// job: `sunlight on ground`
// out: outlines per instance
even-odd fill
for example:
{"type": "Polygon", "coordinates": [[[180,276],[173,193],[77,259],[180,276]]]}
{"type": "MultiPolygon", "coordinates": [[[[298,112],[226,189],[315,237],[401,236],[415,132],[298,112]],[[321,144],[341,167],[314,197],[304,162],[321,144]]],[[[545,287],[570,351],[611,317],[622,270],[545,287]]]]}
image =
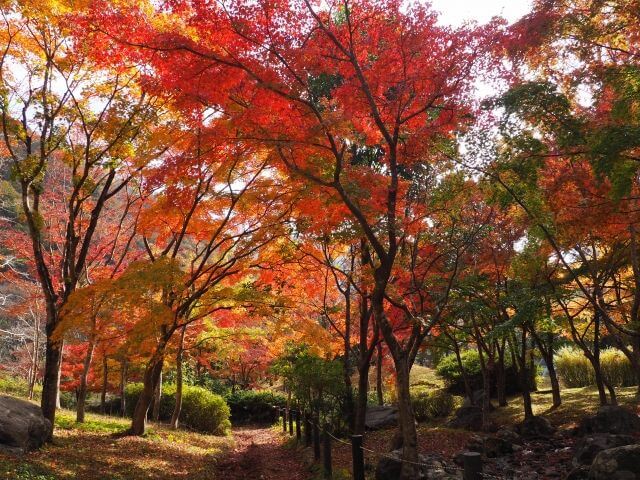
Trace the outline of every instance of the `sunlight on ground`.
{"type": "Polygon", "coordinates": [[[12,457],[0,453],[0,478],[8,480],[52,480],[57,479],[92,480],[100,479],[119,480],[167,480],[171,479],[214,480],[212,474],[217,458],[232,447],[233,441],[231,437],[217,437],[183,430],[173,431],[165,425],[153,424],[144,438],[123,437],[122,433],[129,427],[130,420],[93,414],[88,414],[85,424],[75,424],[75,412],[60,410],[57,415],[55,441],[38,451],[30,454],[19,461],[12,457]]]}

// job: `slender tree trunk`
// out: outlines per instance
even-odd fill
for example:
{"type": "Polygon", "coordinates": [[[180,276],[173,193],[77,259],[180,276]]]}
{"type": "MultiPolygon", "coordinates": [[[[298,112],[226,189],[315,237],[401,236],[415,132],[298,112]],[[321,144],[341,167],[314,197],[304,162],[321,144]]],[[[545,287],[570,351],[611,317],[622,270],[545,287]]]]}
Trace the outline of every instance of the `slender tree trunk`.
{"type": "Polygon", "coordinates": [[[170,427],[173,429],[177,429],[179,424],[179,417],[181,412],[183,395],[183,355],[184,341],[186,329],[186,325],[182,327],[176,358],[176,383],[175,404],[170,423],[170,427]]]}
{"type": "Polygon", "coordinates": [[[39,368],[38,368],[40,359],[39,355],[40,347],[40,315],[36,313],[35,317],[35,321],[34,338],[33,344],[32,367],[31,375],[29,381],[29,390],[28,397],[31,401],[34,396],[34,391],[35,385],[37,381],[39,368]]]}
{"type": "Polygon", "coordinates": [[[503,344],[502,348],[498,348],[498,360],[496,372],[496,383],[497,395],[498,403],[500,407],[504,407],[508,405],[506,394],[506,384],[505,361],[505,348],[503,344]]]}
{"type": "Polygon", "coordinates": [[[354,434],[359,435],[364,434],[365,428],[366,412],[368,404],[369,380],[370,363],[369,358],[362,359],[358,367],[358,391],[357,402],[355,408],[355,414],[353,430],[354,434]]]}
{"type": "Polygon", "coordinates": [[[465,391],[465,394],[469,401],[470,405],[474,405],[475,401],[472,388],[469,379],[468,374],[462,360],[459,346],[457,344],[454,339],[454,350],[457,364],[460,371],[463,379],[463,383],[465,391]]]}
{"type": "Polygon", "coordinates": [[[351,430],[354,431],[355,427],[355,410],[351,377],[352,370],[350,357],[351,345],[351,319],[350,286],[348,286],[344,295],[346,304],[345,307],[346,311],[345,318],[345,331],[343,347],[344,352],[343,363],[345,390],[345,401],[344,408],[351,430]]]}
{"type": "Polygon", "coordinates": [[[128,362],[126,356],[121,363],[120,388],[120,412],[122,417],[126,417],[126,387],[128,366],[128,362]]]}
{"type": "Polygon", "coordinates": [[[139,436],[144,434],[145,430],[147,413],[154,395],[155,386],[161,374],[163,359],[159,356],[150,361],[145,370],[143,381],[143,387],[135,407],[132,419],[132,424],[130,430],[130,434],[139,436]]]}
{"type": "Polygon", "coordinates": [[[155,385],[154,394],[152,416],[153,421],[158,422],[160,415],[161,400],[162,394],[162,385],[163,381],[162,368],[155,385]]]}
{"type": "Polygon", "coordinates": [[[486,360],[481,346],[478,343],[478,350],[481,369],[481,373],[483,382],[482,411],[482,420],[483,428],[487,425],[488,417],[492,409],[491,398],[491,389],[493,366],[493,362],[491,357],[487,360],[486,360]]]}
{"type": "Polygon", "coordinates": [[[103,352],[102,375],[102,384],[101,397],[100,410],[103,415],[106,410],[106,397],[108,386],[108,363],[106,355],[103,352]]]}
{"type": "Polygon", "coordinates": [[[83,363],[83,368],[80,379],[80,384],[78,390],[77,397],[76,420],[79,423],[83,423],[85,419],[85,408],[87,392],[87,381],[95,346],[95,342],[92,337],[89,342],[86,356],[83,363]]]}
{"type": "Polygon", "coordinates": [[[552,392],[553,403],[553,407],[556,408],[560,406],[562,402],[561,397],[560,385],[555,367],[553,358],[553,354],[545,356],[545,362],[549,374],[552,392]]]}
{"type": "Polygon", "coordinates": [[[382,376],[383,364],[383,357],[382,342],[378,342],[377,346],[376,374],[376,381],[377,397],[378,405],[382,406],[384,403],[383,380],[382,376]]]}

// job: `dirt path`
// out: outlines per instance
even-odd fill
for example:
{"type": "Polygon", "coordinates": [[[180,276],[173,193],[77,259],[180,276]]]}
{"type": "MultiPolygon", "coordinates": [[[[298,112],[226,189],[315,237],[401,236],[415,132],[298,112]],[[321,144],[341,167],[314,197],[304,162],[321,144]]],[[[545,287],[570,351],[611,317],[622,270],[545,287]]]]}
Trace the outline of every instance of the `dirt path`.
{"type": "Polygon", "coordinates": [[[275,432],[269,428],[245,427],[238,427],[233,430],[235,445],[234,449],[217,464],[218,475],[216,478],[227,480],[308,480],[311,476],[308,471],[294,451],[283,446],[281,437],[275,432]]]}

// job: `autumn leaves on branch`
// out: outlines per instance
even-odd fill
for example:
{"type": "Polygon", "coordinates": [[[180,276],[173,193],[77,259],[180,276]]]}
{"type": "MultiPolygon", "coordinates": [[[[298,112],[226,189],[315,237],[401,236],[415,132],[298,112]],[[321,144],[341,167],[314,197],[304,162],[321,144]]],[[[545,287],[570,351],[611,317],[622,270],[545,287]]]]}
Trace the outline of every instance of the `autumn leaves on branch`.
{"type": "MultiPolygon", "coordinates": [[[[409,390],[409,370],[428,339],[446,339],[456,347],[471,340],[491,363],[510,347],[526,382],[528,344],[553,357],[537,320],[562,316],[574,342],[605,329],[636,367],[640,367],[638,266],[635,223],[638,155],[637,20],[623,2],[611,10],[590,2],[537,2],[531,14],[510,26],[497,19],[483,26],[444,27],[430,7],[393,1],[255,1],[220,3],[192,0],[131,2],[8,2],[3,7],[2,105],[3,151],[12,171],[15,212],[4,219],[11,233],[3,233],[3,246],[28,263],[6,274],[13,279],[24,275],[39,282],[46,309],[46,358],[42,404],[46,417],[54,419],[63,341],[87,345],[79,378],[79,400],[86,396],[94,351],[119,362],[125,373],[129,362],[140,364],[144,387],[134,411],[131,433],[141,435],[165,361],[175,361],[180,372],[184,352],[201,340],[213,325],[260,330],[261,342],[253,336],[246,347],[267,361],[291,339],[317,347],[325,355],[342,357],[354,431],[362,430],[368,373],[375,351],[383,344],[393,363],[405,460],[417,460],[417,441],[409,390]],[[496,97],[481,103],[476,88],[479,81],[496,83],[496,97]],[[350,373],[354,365],[362,381],[353,398],[350,373]],[[582,324],[588,311],[596,323],[582,324]]],[[[584,352],[598,369],[598,357],[585,342],[584,352]]],[[[403,463],[403,478],[412,478],[414,465],[403,463]]],[[[524,388],[526,414],[532,415],[528,388],[524,388]]]]}

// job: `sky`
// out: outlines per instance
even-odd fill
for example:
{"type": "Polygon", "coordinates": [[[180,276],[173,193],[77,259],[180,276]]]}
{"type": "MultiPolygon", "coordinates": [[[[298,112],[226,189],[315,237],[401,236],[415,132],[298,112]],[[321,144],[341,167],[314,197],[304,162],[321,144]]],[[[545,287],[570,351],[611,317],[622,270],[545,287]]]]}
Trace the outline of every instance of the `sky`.
{"type": "Polygon", "coordinates": [[[468,20],[474,20],[480,23],[485,23],[495,16],[499,15],[505,17],[510,23],[518,19],[529,11],[531,6],[531,0],[431,0],[431,4],[435,10],[441,13],[441,22],[445,24],[459,25],[468,20]]]}

